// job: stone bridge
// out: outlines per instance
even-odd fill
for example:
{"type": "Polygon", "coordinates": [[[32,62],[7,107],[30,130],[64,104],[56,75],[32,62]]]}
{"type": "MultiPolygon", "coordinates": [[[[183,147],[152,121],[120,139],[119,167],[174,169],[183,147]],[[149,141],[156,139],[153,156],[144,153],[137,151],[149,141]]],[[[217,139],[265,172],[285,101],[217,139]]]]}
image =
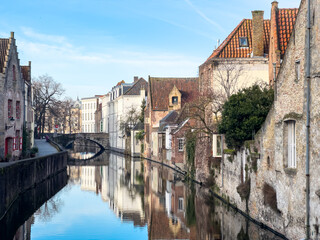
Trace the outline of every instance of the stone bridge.
{"type": "Polygon", "coordinates": [[[53,140],[54,141],[59,144],[66,148],[67,148],[76,140],[87,140],[95,143],[101,147],[101,149],[106,150],[104,149],[109,149],[109,134],[107,133],[76,133],[72,134],[63,134],[52,138],[53,140]]]}

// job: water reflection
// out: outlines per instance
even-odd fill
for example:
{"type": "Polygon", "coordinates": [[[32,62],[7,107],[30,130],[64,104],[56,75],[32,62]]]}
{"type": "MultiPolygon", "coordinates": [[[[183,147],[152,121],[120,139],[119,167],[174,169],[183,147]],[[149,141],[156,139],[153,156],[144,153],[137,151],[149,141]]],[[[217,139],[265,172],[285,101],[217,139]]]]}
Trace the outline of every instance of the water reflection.
{"type": "MultiPolygon", "coordinates": [[[[184,183],[182,176],[172,170],[158,164],[134,158],[126,158],[121,155],[104,153],[107,155],[101,155],[96,162],[89,162],[93,165],[80,166],[76,165],[68,166],[69,183],[66,187],[43,205],[32,217],[31,213],[18,230],[14,239],[26,239],[21,237],[26,231],[30,237],[30,230],[32,239],[165,239],[279,239],[270,232],[263,230],[220,202],[209,194],[207,190],[198,186],[184,183]]],[[[4,239],[13,239],[12,237],[4,239]]]]}
{"type": "Polygon", "coordinates": [[[64,171],[60,173],[39,184],[35,187],[27,191],[20,196],[14,203],[10,208],[4,218],[0,222],[0,239],[15,239],[19,240],[30,239],[31,226],[34,222],[34,217],[32,214],[41,206],[46,208],[45,212],[41,212],[41,216],[46,216],[45,218],[49,220],[49,216],[56,214],[59,210],[59,206],[63,202],[55,202],[53,205],[51,198],[64,187],[67,183],[67,173],[68,172],[64,171]]]}

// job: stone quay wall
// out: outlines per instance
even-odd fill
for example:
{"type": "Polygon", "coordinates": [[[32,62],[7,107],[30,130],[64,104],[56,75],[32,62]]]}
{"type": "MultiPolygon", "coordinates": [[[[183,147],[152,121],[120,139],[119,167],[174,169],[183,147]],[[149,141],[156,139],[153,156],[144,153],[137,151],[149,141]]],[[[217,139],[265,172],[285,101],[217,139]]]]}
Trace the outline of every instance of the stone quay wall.
{"type": "Polygon", "coordinates": [[[49,177],[54,175],[66,169],[67,165],[68,154],[66,150],[55,154],[29,159],[13,162],[0,167],[0,219],[5,215],[7,211],[15,201],[22,193],[40,183],[49,177]]]}

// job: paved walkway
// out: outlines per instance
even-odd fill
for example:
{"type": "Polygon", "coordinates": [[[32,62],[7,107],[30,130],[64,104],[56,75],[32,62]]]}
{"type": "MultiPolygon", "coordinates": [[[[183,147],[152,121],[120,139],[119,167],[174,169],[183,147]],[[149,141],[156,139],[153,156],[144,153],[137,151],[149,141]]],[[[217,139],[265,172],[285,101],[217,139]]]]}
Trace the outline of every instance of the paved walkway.
{"type": "Polygon", "coordinates": [[[39,150],[39,153],[38,151],[37,156],[42,156],[49,155],[55,153],[57,153],[58,152],[56,148],[55,148],[49,143],[45,141],[47,140],[43,139],[35,139],[35,146],[37,146],[39,150]]]}

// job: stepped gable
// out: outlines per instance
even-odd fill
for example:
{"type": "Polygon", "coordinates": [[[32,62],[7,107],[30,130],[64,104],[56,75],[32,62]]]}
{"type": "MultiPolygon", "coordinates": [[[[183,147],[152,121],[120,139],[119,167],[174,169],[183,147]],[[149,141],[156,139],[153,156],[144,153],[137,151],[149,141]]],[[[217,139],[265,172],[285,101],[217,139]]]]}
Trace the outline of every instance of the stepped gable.
{"type": "Polygon", "coordinates": [[[175,85],[182,94],[181,98],[182,107],[184,103],[189,102],[196,99],[198,95],[198,78],[166,78],[150,77],[149,80],[150,87],[151,108],[156,111],[159,110],[163,111],[167,111],[169,106],[169,94],[175,85]]]}
{"type": "Polygon", "coordinates": [[[9,39],[0,39],[0,71],[2,74],[4,69],[7,53],[9,46],[9,39]]]}

